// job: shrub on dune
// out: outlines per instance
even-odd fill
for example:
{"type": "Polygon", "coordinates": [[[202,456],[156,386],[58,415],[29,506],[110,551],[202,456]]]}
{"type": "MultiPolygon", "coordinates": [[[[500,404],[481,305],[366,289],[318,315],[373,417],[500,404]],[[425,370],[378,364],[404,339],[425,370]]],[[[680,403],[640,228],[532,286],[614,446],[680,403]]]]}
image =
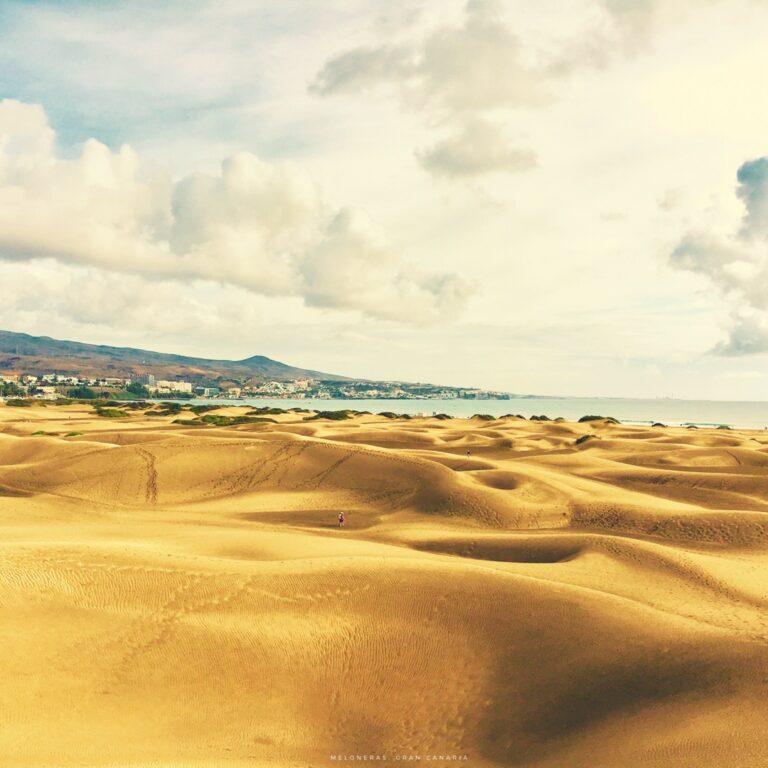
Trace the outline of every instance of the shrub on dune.
{"type": "Polygon", "coordinates": [[[129,414],[122,410],[116,408],[100,407],[96,407],[96,413],[99,417],[108,418],[128,418],[129,414]]]}
{"type": "Polygon", "coordinates": [[[146,416],[155,416],[162,417],[176,415],[180,414],[184,408],[181,404],[173,402],[163,402],[155,409],[153,409],[146,412],[146,416]]]}
{"type": "Polygon", "coordinates": [[[576,439],[575,445],[581,445],[585,443],[590,440],[597,439],[596,435],[585,434],[587,435],[583,435],[576,439]]]}
{"type": "Polygon", "coordinates": [[[207,404],[205,405],[194,405],[190,407],[191,411],[196,414],[201,414],[218,409],[222,406],[216,405],[207,404]]]}
{"type": "Polygon", "coordinates": [[[477,419],[485,421],[493,421],[497,418],[489,414],[474,414],[471,419],[477,419]]]}
{"type": "Polygon", "coordinates": [[[320,411],[313,415],[305,418],[304,420],[335,420],[337,421],[350,419],[353,417],[353,413],[348,410],[339,410],[337,411],[320,411]]]}
{"type": "Polygon", "coordinates": [[[618,420],[613,417],[608,417],[596,415],[586,415],[578,419],[579,423],[584,423],[594,421],[604,421],[613,424],[620,424],[619,420],[618,420]]]}
{"type": "MultiPolygon", "coordinates": [[[[213,414],[207,414],[202,417],[201,422],[221,427],[235,426],[245,424],[268,423],[277,423],[275,419],[266,417],[246,416],[229,416],[213,414]]],[[[186,420],[177,420],[173,423],[182,423],[186,420]]]]}
{"type": "Polygon", "coordinates": [[[16,398],[13,398],[6,401],[6,406],[17,407],[31,407],[33,403],[29,400],[16,398]]]}

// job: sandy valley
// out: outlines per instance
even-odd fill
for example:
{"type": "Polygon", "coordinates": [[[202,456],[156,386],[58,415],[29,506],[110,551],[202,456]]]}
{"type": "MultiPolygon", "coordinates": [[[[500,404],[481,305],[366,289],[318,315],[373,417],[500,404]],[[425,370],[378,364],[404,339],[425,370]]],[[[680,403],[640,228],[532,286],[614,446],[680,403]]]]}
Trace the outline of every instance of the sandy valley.
{"type": "MultiPolygon", "coordinates": [[[[10,768],[88,766],[155,767],[322,766],[354,763],[363,756],[392,764],[626,768],[632,766],[760,766],[768,762],[768,433],[549,421],[413,418],[360,415],[345,421],[307,420],[305,413],[288,413],[251,423],[194,425],[192,416],[131,410],[126,418],[101,418],[86,404],[0,409],[0,765],[10,768]]],[[[212,413],[233,416],[244,409],[225,408],[212,413]]]]}

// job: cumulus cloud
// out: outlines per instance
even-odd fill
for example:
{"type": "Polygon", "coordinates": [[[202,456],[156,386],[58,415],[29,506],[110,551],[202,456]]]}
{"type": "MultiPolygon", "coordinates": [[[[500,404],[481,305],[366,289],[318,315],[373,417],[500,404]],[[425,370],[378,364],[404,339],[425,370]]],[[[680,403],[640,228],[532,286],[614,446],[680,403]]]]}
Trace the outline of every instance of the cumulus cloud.
{"type": "Polygon", "coordinates": [[[310,86],[311,91],[322,96],[343,93],[358,93],[383,87],[396,94],[406,108],[436,116],[448,124],[454,135],[419,154],[423,167],[432,172],[454,176],[476,175],[531,166],[531,152],[512,149],[498,124],[492,126],[485,117],[494,111],[542,105],[549,99],[548,74],[523,63],[521,42],[505,21],[500,0],[469,0],[465,7],[463,23],[457,26],[444,25],[431,30],[423,39],[406,43],[387,43],[345,51],[327,61],[310,86]],[[490,139],[491,145],[487,149],[470,147],[473,137],[480,134],[490,139]]]}
{"type": "Polygon", "coordinates": [[[730,334],[727,341],[716,346],[715,353],[726,355],[743,355],[768,351],[768,156],[746,162],[738,169],[736,193],[744,205],[744,213],[739,230],[725,236],[705,231],[690,232],[685,235],[670,255],[670,262],[674,267],[702,275],[723,295],[732,306],[730,334]]]}
{"type": "Polygon", "coordinates": [[[0,101],[0,260],[27,261],[42,258],[152,279],[183,281],[205,280],[236,286],[264,296],[299,296],[309,305],[356,310],[371,317],[413,322],[430,322],[457,311],[471,289],[462,278],[452,275],[419,275],[403,261],[372,223],[361,226],[362,213],[329,207],[313,180],[298,167],[267,163],[248,153],[239,153],[223,161],[219,174],[194,174],[175,181],[142,160],[129,146],[114,152],[94,139],[87,141],[78,157],[66,160],[56,155],[54,134],[42,109],[16,101],[0,101]]]}
{"type": "Polygon", "coordinates": [[[322,240],[306,256],[302,265],[307,301],[316,306],[337,306],[342,301],[350,303],[353,308],[360,309],[370,305],[378,308],[378,316],[387,319],[396,319],[397,314],[404,311],[411,317],[449,317],[457,315],[473,288],[466,280],[450,274],[432,275],[399,272],[393,256],[386,242],[367,217],[360,213],[346,209],[339,212],[330,223],[322,240]]]}
{"type": "Polygon", "coordinates": [[[530,150],[515,147],[503,131],[496,124],[481,118],[466,120],[459,129],[449,136],[417,154],[420,163],[431,172],[451,177],[464,177],[492,173],[516,173],[534,168],[536,164],[535,154],[530,150]]]}
{"type": "Polygon", "coordinates": [[[59,335],[69,328],[92,327],[110,328],[119,333],[150,335],[157,334],[180,334],[194,326],[197,332],[208,329],[223,331],[235,324],[259,325],[259,316],[252,295],[234,288],[222,288],[203,297],[187,285],[169,281],[146,280],[142,275],[119,274],[91,267],[63,264],[46,259],[22,263],[0,262],[0,328],[25,327],[51,333],[54,328],[59,335]]]}
{"type": "Polygon", "coordinates": [[[749,239],[754,238],[765,238],[768,234],[768,157],[763,157],[758,159],[746,162],[740,167],[737,173],[738,187],[736,192],[745,205],[746,213],[742,228],[741,235],[749,239]]]}
{"type": "Polygon", "coordinates": [[[729,336],[727,340],[716,345],[714,353],[725,356],[742,356],[768,352],[768,317],[765,313],[746,310],[732,312],[731,319],[731,326],[729,336]]]}
{"type": "Polygon", "coordinates": [[[464,23],[457,27],[445,26],[436,28],[421,41],[408,44],[371,46],[346,51],[326,62],[311,86],[312,91],[322,95],[347,92],[358,92],[376,86],[386,86],[394,89],[409,107],[452,113],[537,104],[545,98],[542,75],[524,65],[521,58],[521,43],[504,21],[501,3],[496,0],[471,0],[466,5],[464,23]]]}

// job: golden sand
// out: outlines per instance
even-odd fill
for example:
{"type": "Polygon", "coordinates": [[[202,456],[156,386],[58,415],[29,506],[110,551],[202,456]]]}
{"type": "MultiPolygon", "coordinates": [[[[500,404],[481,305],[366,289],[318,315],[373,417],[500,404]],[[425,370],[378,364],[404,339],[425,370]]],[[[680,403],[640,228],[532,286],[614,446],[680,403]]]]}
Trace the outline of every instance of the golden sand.
{"type": "Polygon", "coordinates": [[[0,766],[172,766],[347,766],[366,756],[390,764],[625,768],[635,766],[750,768],[768,764],[768,433],[501,420],[398,420],[363,415],[347,422],[304,421],[302,413],[280,416],[277,423],[224,428],[184,426],[140,413],[119,421],[96,417],[86,406],[0,408],[0,766]],[[337,529],[338,512],[346,513],[346,528],[337,529]],[[597,438],[574,445],[584,433],[597,438]]]}

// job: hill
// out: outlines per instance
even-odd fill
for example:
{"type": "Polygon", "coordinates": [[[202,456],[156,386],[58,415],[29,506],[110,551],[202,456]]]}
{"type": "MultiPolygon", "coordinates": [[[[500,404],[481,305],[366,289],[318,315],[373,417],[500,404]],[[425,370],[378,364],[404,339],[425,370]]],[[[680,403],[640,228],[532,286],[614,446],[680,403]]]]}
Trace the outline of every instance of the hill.
{"type": "Polygon", "coordinates": [[[5,331],[0,331],[0,374],[21,372],[34,375],[55,373],[61,376],[77,376],[94,378],[107,377],[128,378],[146,373],[154,374],[158,379],[186,379],[194,382],[230,380],[252,383],[268,380],[285,381],[306,378],[329,381],[347,381],[346,377],[290,366],[267,357],[256,355],[239,361],[198,358],[139,349],[89,344],[5,331]]]}

